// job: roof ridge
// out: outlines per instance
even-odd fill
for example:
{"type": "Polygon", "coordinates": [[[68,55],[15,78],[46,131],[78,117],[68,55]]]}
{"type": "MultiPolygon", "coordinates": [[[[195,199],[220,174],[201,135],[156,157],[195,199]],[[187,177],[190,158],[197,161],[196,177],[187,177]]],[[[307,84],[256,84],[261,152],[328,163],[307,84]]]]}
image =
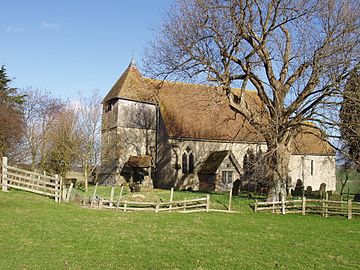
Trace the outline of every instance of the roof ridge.
{"type": "Polygon", "coordinates": [[[137,74],[140,78],[140,79],[144,78],[143,76],[138,69],[135,63],[132,58],[132,60],[128,66],[118,79],[104,98],[102,102],[103,103],[114,98],[120,97],[119,96],[119,95],[124,84],[127,80],[127,79],[132,73],[137,74]]]}
{"type": "MultiPolygon", "coordinates": [[[[146,77],[142,76],[145,81],[154,82],[154,83],[158,82],[159,84],[168,83],[176,85],[186,85],[193,86],[210,87],[217,87],[214,85],[205,84],[197,83],[192,83],[179,81],[163,80],[146,77]]],[[[246,92],[257,93],[257,90],[249,89],[245,89],[246,92]]],[[[241,88],[236,87],[232,87],[229,89],[236,90],[241,90],[241,88]]]]}

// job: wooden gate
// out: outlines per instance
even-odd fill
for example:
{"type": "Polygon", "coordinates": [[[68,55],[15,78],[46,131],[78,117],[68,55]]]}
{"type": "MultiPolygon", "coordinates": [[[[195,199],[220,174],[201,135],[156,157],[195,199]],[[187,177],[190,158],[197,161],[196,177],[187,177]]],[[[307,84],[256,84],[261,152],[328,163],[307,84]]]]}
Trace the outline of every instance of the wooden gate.
{"type": "Polygon", "coordinates": [[[61,178],[57,175],[51,176],[30,171],[14,167],[7,164],[7,158],[3,156],[2,161],[1,179],[2,191],[6,192],[10,188],[22,190],[54,198],[56,202],[61,202],[61,185],[62,187],[61,178]]]}

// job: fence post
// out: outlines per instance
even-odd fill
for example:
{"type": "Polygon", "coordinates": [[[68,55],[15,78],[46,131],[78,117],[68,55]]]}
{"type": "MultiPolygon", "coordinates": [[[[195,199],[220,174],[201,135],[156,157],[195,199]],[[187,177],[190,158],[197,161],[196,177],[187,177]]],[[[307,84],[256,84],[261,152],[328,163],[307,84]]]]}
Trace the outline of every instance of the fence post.
{"type": "Polygon", "coordinates": [[[302,215],[305,215],[306,209],[306,198],[304,195],[302,198],[302,215]]]}
{"type": "Polygon", "coordinates": [[[96,185],[94,189],[93,195],[91,199],[90,208],[94,207],[93,206],[94,201],[96,196],[96,192],[98,185],[98,183],[96,183],[96,185]]]}
{"type": "Polygon", "coordinates": [[[103,199],[101,198],[99,199],[98,208],[101,209],[103,208],[103,199]]]}
{"type": "Polygon", "coordinates": [[[285,196],[283,193],[281,198],[282,202],[282,213],[284,216],[286,212],[285,211],[285,196]]]}
{"type": "Polygon", "coordinates": [[[352,201],[350,198],[348,201],[348,219],[351,219],[352,217],[352,201]]]}
{"type": "Polygon", "coordinates": [[[328,217],[328,205],[329,207],[328,203],[329,199],[329,195],[327,191],[325,196],[327,197],[325,197],[326,203],[325,207],[326,205],[325,212],[325,217],[328,217]]]}
{"type": "MultiPolygon", "coordinates": [[[[59,177],[57,173],[55,176],[55,201],[56,203],[60,202],[60,198],[61,194],[59,192],[59,177]]],[[[40,176],[39,177],[40,179],[40,176]]]]}
{"type": "Polygon", "coordinates": [[[112,207],[113,206],[113,202],[114,196],[115,188],[116,187],[112,186],[110,194],[110,199],[109,206],[112,207]]]}
{"type": "Polygon", "coordinates": [[[2,157],[2,191],[6,192],[8,191],[7,182],[7,157],[2,157]]]}
{"type": "Polygon", "coordinates": [[[120,203],[120,201],[122,197],[124,187],[122,184],[121,188],[117,203],[116,208],[117,211],[120,203]]]}
{"type": "MultiPolygon", "coordinates": [[[[171,203],[172,203],[173,199],[173,195],[174,189],[172,186],[170,196],[170,201],[169,199],[170,203],[171,203]]],[[[169,212],[171,212],[172,204],[171,204],[169,206],[169,212]]]]}
{"type": "Polygon", "coordinates": [[[254,206],[254,211],[256,214],[257,210],[257,204],[258,200],[256,198],[254,206]]]}
{"type": "MultiPolygon", "coordinates": [[[[62,198],[63,184],[63,180],[61,176],[59,178],[59,201],[60,203],[62,198]]],[[[45,171],[44,172],[45,174],[45,171]]]]}
{"type": "Polygon", "coordinates": [[[155,213],[158,213],[160,206],[160,202],[158,201],[156,202],[155,213]]]}
{"type": "Polygon", "coordinates": [[[67,194],[68,189],[65,187],[64,189],[63,187],[62,194],[62,199],[65,203],[67,194]]]}
{"type": "Polygon", "coordinates": [[[231,187],[229,194],[229,200],[228,211],[231,211],[232,195],[232,189],[231,187]]]}
{"type": "Polygon", "coordinates": [[[206,212],[209,212],[210,206],[210,196],[211,195],[207,194],[206,199],[206,212]]]}
{"type": "Polygon", "coordinates": [[[70,199],[70,197],[73,187],[73,183],[71,183],[66,197],[66,203],[68,203],[70,199]]]}

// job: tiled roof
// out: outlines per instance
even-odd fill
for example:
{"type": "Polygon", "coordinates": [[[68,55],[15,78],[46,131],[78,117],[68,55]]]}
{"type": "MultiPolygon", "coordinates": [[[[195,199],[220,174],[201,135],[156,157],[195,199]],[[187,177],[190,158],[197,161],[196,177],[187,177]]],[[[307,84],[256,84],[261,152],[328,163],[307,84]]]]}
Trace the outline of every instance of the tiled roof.
{"type": "MultiPolygon", "coordinates": [[[[168,134],[170,138],[181,138],[203,140],[217,140],[239,142],[265,142],[263,136],[255,130],[245,118],[231,109],[226,96],[213,86],[176,82],[160,81],[143,77],[134,65],[129,66],[112,88],[103,101],[104,103],[115,98],[126,98],[146,102],[156,102],[159,106],[168,134]]],[[[294,154],[310,154],[333,155],[334,152],[328,143],[327,143],[312,132],[303,132],[296,137],[294,141],[294,154]]],[[[259,99],[256,91],[245,91],[243,97],[248,107],[253,110],[260,108],[259,103],[259,99]]]]}
{"type": "Polygon", "coordinates": [[[153,157],[145,155],[143,156],[130,156],[129,159],[126,164],[127,166],[135,168],[146,168],[153,167],[152,158],[153,157]]]}
{"type": "Polygon", "coordinates": [[[231,150],[225,150],[221,151],[216,151],[210,152],[209,156],[207,158],[201,166],[199,172],[200,173],[208,174],[212,174],[216,173],[226,157],[229,156],[230,159],[233,163],[238,171],[240,171],[241,167],[233,154],[231,150]]]}
{"type": "Polygon", "coordinates": [[[117,98],[124,97],[131,99],[145,101],[155,101],[154,96],[152,89],[149,89],[149,86],[143,77],[138,70],[134,65],[130,64],[123,74],[122,74],[118,80],[113,86],[103,100],[103,103],[117,98]]]}
{"type": "Polygon", "coordinates": [[[325,137],[321,135],[319,130],[314,127],[303,127],[304,131],[298,134],[295,138],[293,144],[293,154],[310,155],[335,155],[335,150],[327,142],[325,137]]]}
{"type": "Polygon", "coordinates": [[[216,173],[216,172],[229,152],[229,150],[224,150],[226,151],[219,151],[211,152],[208,157],[202,165],[199,171],[199,173],[205,173],[209,174],[216,173]]]}

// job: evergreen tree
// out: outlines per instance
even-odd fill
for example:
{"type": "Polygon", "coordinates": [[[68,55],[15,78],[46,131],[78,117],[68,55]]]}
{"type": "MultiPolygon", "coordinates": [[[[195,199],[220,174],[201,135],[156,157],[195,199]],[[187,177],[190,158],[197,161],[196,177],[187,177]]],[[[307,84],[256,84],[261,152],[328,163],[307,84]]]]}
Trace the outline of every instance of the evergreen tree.
{"type": "Polygon", "coordinates": [[[24,95],[19,95],[17,89],[10,86],[12,80],[7,76],[6,70],[3,65],[0,70],[0,157],[11,154],[12,150],[15,149],[17,144],[20,140],[23,134],[23,122],[22,105],[24,101],[24,95]]]}
{"type": "Polygon", "coordinates": [[[348,157],[352,161],[357,165],[358,171],[360,171],[360,66],[357,66],[351,73],[345,87],[343,94],[343,100],[340,112],[340,128],[342,137],[344,140],[346,150],[348,157]]]}

